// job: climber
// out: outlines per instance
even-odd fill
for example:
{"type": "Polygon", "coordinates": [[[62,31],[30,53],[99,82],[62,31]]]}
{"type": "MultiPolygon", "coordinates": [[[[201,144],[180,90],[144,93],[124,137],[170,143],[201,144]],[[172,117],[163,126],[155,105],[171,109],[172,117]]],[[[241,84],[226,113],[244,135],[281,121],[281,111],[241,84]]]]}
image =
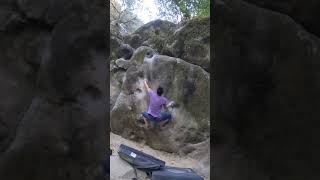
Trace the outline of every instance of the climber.
{"type": "Polygon", "coordinates": [[[142,113],[145,124],[147,129],[151,128],[150,127],[149,123],[151,123],[153,129],[153,124],[159,122],[160,122],[160,128],[162,129],[165,125],[166,123],[170,121],[172,116],[169,112],[161,112],[162,108],[162,107],[167,108],[171,107],[175,104],[174,103],[173,101],[169,102],[168,101],[163,95],[162,97],[163,92],[163,88],[162,87],[158,87],[156,92],[155,92],[150,88],[149,87],[146,80],[144,80],[144,84],[147,90],[149,97],[150,97],[148,111],[142,113]]]}

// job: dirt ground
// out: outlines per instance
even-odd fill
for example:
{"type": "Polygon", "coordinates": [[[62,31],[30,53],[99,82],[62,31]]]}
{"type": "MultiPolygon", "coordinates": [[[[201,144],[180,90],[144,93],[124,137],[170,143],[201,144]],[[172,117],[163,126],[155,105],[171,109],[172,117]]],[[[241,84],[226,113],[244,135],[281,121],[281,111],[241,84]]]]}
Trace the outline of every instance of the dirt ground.
{"type": "MultiPolygon", "coordinates": [[[[161,151],[155,150],[144,144],[135,142],[125,139],[118,135],[111,133],[110,136],[110,148],[112,149],[113,153],[111,157],[109,158],[111,159],[110,163],[111,167],[110,172],[111,173],[110,178],[112,180],[120,180],[129,179],[131,180],[134,176],[133,170],[131,166],[129,166],[126,162],[119,158],[117,151],[121,143],[131,147],[153,156],[164,161],[165,161],[167,166],[173,166],[177,167],[190,168],[194,169],[197,165],[197,160],[187,157],[182,157],[176,154],[169,153],[161,151]]],[[[138,172],[138,176],[143,176],[145,177],[141,179],[147,179],[143,173],[144,172],[138,172]]]]}

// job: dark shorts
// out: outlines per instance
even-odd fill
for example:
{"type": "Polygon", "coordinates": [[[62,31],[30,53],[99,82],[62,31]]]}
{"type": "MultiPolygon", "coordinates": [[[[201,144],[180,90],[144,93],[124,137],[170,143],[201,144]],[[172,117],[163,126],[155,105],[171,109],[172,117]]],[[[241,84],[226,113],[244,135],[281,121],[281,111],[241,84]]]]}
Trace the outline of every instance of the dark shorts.
{"type": "Polygon", "coordinates": [[[158,118],[154,117],[148,113],[147,112],[143,112],[142,115],[149,120],[154,121],[160,121],[171,120],[172,117],[170,113],[168,112],[162,112],[160,113],[160,117],[158,118]]]}

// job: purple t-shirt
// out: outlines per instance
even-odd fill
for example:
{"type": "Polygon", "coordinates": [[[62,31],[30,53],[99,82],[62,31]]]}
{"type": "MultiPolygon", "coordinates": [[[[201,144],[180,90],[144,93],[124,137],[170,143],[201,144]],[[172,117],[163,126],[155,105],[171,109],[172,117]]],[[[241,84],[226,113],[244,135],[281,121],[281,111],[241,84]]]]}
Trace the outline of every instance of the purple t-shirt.
{"type": "Polygon", "coordinates": [[[159,117],[160,115],[161,110],[163,105],[166,105],[168,101],[165,97],[161,96],[159,96],[153,91],[149,91],[148,93],[150,98],[148,112],[146,112],[150,114],[154,117],[159,117]]]}

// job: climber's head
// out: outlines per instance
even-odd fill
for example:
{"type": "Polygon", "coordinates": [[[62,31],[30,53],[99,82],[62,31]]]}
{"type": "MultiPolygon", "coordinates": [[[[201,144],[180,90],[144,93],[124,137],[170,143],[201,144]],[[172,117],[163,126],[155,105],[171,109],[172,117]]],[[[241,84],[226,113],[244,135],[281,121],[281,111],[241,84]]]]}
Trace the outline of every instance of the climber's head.
{"type": "Polygon", "coordinates": [[[163,94],[163,88],[159,86],[157,89],[157,95],[160,96],[163,94]]]}

